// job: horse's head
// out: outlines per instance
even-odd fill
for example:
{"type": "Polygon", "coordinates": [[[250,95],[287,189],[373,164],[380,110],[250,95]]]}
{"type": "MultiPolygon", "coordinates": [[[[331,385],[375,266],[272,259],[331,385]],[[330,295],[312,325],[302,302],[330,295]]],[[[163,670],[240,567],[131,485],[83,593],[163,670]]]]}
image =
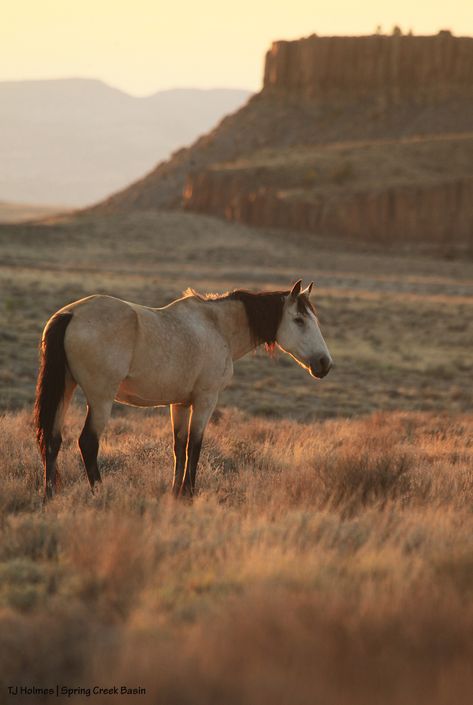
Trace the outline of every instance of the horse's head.
{"type": "Polygon", "coordinates": [[[285,301],[281,320],[277,331],[276,342],[281,349],[292,357],[313,376],[317,378],[324,378],[332,367],[332,359],[319,327],[317,317],[309,298],[313,284],[312,282],[305,290],[301,290],[301,279],[292,288],[285,301]]]}

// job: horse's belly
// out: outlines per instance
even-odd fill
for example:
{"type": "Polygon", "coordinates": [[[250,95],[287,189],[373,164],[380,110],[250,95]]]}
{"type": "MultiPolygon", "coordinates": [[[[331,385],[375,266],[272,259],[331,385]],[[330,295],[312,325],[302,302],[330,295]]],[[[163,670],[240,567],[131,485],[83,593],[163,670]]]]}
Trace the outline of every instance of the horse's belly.
{"type": "Polygon", "coordinates": [[[140,397],[119,391],[115,398],[115,401],[124,404],[140,407],[152,407],[163,406],[167,404],[164,402],[154,400],[144,399],[140,397]]]}
{"type": "Polygon", "coordinates": [[[179,385],[175,385],[171,388],[168,388],[164,385],[138,384],[126,378],[120,386],[116,395],[115,399],[119,402],[136,406],[148,407],[168,405],[174,403],[189,403],[192,391],[184,388],[179,388],[179,385]]]}

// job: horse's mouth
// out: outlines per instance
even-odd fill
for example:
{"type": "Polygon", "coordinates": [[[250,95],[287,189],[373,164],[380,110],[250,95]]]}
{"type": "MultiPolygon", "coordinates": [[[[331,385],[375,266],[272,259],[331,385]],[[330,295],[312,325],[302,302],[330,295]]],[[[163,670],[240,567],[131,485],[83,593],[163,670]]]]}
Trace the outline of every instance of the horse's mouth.
{"type": "Polygon", "coordinates": [[[302,360],[289,353],[293,359],[315,379],[320,380],[326,376],[332,367],[333,364],[331,358],[322,358],[314,360],[302,360]]]}

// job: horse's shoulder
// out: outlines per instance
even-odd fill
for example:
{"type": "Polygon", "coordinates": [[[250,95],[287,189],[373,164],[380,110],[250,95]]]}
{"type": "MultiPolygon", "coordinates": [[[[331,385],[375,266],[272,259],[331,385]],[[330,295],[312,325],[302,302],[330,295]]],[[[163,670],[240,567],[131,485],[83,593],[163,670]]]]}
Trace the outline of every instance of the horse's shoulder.
{"type": "Polygon", "coordinates": [[[222,331],[221,320],[218,310],[213,306],[206,306],[205,304],[201,306],[199,311],[200,321],[205,331],[205,335],[216,343],[221,343],[222,351],[225,352],[228,347],[225,337],[222,331]]]}
{"type": "Polygon", "coordinates": [[[213,328],[218,329],[219,319],[217,312],[214,307],[205,305],[205,303],[199,307],[199,313],[202,319],[209,324],[213,328]]]}
{"type": "Polygon", "coordinates": [[[180,300],[174,305],[158,310],[167,321],[177,321],[183,326],[196,331],[206,331],[211,332],[212,329],[216,327],[217,321],[216,317],[211,308],[201,301],[189,299],[190,300],[180,300]]]}

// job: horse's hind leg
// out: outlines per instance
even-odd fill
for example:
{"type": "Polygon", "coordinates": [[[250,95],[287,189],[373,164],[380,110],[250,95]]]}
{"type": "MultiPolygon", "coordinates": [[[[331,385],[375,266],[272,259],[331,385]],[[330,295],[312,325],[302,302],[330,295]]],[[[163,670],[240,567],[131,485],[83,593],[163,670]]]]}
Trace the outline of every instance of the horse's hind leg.
{"type": "Polygon", "coordinates": [[[109,419],[113,402],[113,396],[108,399],[88,399],[88,409],[85,423],[79,439],[79,445],[91,489],[93,490],[95,484],[101,482],[101,478],[98,466],[97,460],[100,438],[105,427],[109,419]]]}
{"type": "Polygon", "coordinates": [[[65,416],[71,400],[76,384],[67,368],[65,374],[65,380],[64,395],[56,411],[53,427],[52,435],[47,445],[45,457],[44,490],[44,496],[46,500],[52,498],[54,490],[57,486],[59,478],[59,474],[57,470],[57,458],[62,442],[62,432],[65,416]]]}

